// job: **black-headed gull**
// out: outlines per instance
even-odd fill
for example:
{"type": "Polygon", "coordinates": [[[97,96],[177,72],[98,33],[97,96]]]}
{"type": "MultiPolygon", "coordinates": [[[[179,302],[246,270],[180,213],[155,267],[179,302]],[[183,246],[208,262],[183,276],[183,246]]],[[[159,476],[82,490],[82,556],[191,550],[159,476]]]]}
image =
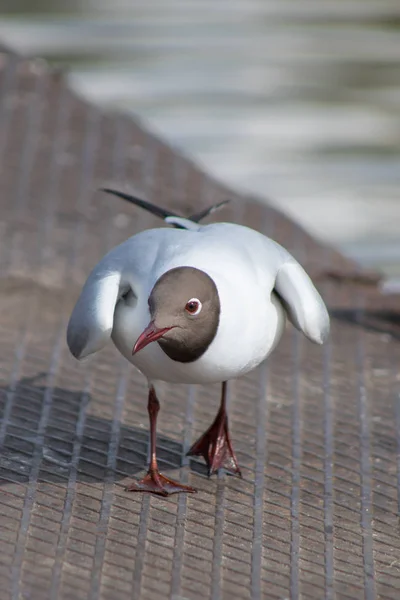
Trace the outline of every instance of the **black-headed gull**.
{"type": "Polygon", "coordinates": [[[165,496],[178,492],[194,492],[193,488],[174,481],[159,473],[156,456],[156,423],[159,406],[156,390],[158,381],[195,384],[222,382],[222,396],[218,414],[210,427],[190,449],[188,455],[202,455],[206,460],[210,475],[223,466],[240,476],[240,471],[230,438],[226,408],[226,382],[252,370],[268,356],[280,340],[285,324],[285,316],[312,341],[319,344],[323,343],[329,332],[329,315],[322,299],[308,275],[296,260],[279,244],[250,228],[230,223],[198,224],[199,220],[214,209],[200,213],[191,219],[182,218],[128,195],[112,190],[104,190],[131,201],[161,216],[176,228],[158,228],[140,232],[109,252],[91,272],[72,313],[68,326],[67,340],[70,351],[78,360],[101,349],[111,337],[117,349],[147,377],[149,389],[148,408],[150,423],[151,457],[147,476],[126,488],[131,491],[151,492],[165,496]]]}

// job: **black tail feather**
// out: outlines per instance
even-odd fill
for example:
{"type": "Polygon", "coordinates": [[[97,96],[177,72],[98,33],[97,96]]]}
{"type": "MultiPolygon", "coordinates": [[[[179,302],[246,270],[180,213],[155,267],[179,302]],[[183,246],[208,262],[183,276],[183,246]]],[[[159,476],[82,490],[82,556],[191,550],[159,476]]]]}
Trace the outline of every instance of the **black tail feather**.
{"type": "MultiPolygon", "coordinates": [[[[227,200],[222,201],[188,217],[184,217],[142,199],[136,197],[132,195],[108,188],[101,188],[101,191],[114,195],[132,203],[137,206],[146,210],[152,214],[163,219],[170,217],[186,218],[191,221],[198,223],[203,219],[214,212],[221,207],[231,201],[227,200]]],[[[182,227],[174,223],[175,227],[180,228],[182,227]]]]}

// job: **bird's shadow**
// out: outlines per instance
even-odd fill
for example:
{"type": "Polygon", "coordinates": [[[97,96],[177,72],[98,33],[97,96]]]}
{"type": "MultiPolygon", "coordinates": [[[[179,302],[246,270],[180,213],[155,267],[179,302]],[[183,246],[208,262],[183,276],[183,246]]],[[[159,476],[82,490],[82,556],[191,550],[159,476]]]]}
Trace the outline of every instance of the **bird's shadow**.
{"type": "MultiPolygon", "coordinates": [[[[0,387],[0,485],[12,482],[21,483],[34,480],[64,484],[72,475],[76,481],[103,482],[112,472],[113,480],[120,480],[144,471],[147,463],[149,435],[148,428],[130,427],[99,417],[88,414],[86,410],[91,400],[91,395],[58,387],[49,389],[45,384],[46,373],[40,373],[34,377],[21,379],[14,388],[0,387]]],[[[174,469],[181,467],[184,454],[183,445],[165,436],[159,435],[157,439],[157,454],[160,470],[174,469]]],[[[202,475],[206,475],[206,466],[191,460],[190,465],[193,470],[202,475]]]]}

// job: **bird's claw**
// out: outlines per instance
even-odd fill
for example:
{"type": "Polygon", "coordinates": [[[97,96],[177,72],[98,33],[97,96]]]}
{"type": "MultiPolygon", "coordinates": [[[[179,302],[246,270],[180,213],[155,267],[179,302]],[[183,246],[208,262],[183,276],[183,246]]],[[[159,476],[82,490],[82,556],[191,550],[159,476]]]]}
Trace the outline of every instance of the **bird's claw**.
{"type": "Polygon", "coordinates": [[[146,492],[155,494],[161,496],[166,497],[175,493],[179,493],[183,492],[188,493],[195,493],[196,489],[190,486],[179,483],[163,475],[157,470],[150,469],[143,479],[139,481],[134,481],[126,487],[126,491],[135,492],[146,492]]]}

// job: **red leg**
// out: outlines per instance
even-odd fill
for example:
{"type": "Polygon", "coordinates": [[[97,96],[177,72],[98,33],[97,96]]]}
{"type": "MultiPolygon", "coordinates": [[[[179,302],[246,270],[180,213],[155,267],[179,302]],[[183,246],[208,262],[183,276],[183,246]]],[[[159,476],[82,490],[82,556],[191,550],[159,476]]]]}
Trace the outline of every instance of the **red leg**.
{"type": "Polygon", "coordinates": [[[208,467],[208,472],[209,476],[216,472],[218,469],[223,467],[229,471],[242,477],[241,473],[232,444],[228,426],[228,420],[226,410],[226,393],[227,383],[223,381],[222,388],[222,393],[220,407],[214,421],[204,434],[194,443],[187,454],[190,455],[199,455],[203,456],[208,467]]]}
{"type": "Polygon", "coordinates": [[[179,483],[162,475],[158,469],[156,453],[156,427],[157,417],[160,407],[154,388],[150,386],[148,400],[148,409],[150,424],[150,434],[151,456],[150,465],[146,475],[141,481],[135,481],[127,487],[127,491],[138,492],[148,492],[163,496],[168,496],[174,493],[184,492],[191,493],[197,491],[193,488],[179,483]]]}

